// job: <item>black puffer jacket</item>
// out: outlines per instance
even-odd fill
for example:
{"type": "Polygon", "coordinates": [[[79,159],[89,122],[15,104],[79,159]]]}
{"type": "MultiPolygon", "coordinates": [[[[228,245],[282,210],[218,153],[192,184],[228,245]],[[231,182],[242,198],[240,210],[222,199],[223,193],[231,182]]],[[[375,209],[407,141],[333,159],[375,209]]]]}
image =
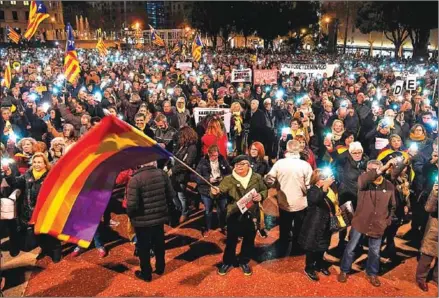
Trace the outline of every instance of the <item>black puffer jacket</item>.
{"type": "Polygon", "coordinates": [[[263,177],[269,172],[270,168],[267,161],[251,157],[250,160],[251,165],[252,169],[254,172],[259,174],[263,177]]]}
{"type": "Polygon", "coordinates": [[[37,202],[37,198],[43,182],[46,177],[48,172],[44,173],[40,179],[36,180],[33,175],[31,169],[28,169],[23,175],[16,177],[12,175],[5,177],[8,184],[14,189],[20,189],[22,193],[18,202],[17,201],[18,216],[19,220],[22,225],[27,225],[31,218],[35,207],[37,202]]]}
{"type": "MultiPolygon", "coordinates": [[[[211,167],[209,157],[205,156],[206,157],[202,158],[197,166],[196,171],[203,177],[208,181],[211,176],[211,167]]],[[[227,175],[230,175],[232,172],[231,168],[226,159],[220,154],[218,157],[219,166],[222,178],[223,178],[227,175]]],[[[204,181],[197,177],[198,190],[201,195],[210,196],[210,186],[204,181]]]]}
{"type": "MultiPolygon", "coordinates": [[[[330,214],[329,207],[325,201],[326,194],[324,193],[322,189],[314,185],[307,192],[308,209],[304,220],[299,238],[299,245],[306,251],[325,251],[328,249],[330,242],[331,234],[329,227],[330,214]]],[[[331,200],[326,199],[329,205],[331,200]]]]}
{"type": "Polygon", "coordinates": [[[127,186],[127,213],[130,218],[131,222],[134,227],[149,227],[164,224],[168,222],[168,205],[171,204],[175,196],[175,192],[172,186],[169,178],[163,170],[150,166],[145,166],[136,171],[131,178],[127,186]]]}

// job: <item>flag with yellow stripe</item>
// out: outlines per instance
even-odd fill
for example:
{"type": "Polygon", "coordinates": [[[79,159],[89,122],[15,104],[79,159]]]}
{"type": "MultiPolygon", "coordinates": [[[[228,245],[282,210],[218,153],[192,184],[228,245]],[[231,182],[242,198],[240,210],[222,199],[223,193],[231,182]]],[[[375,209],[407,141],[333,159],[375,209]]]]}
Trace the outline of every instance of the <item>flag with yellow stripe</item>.
{"type": "Polygon", "coordinates": [[[11,39],[14,43],[18,44],[21,38],[21,37],[13,28],[9,27],[8,28],[8,35],[9,39],[11,39]]]}
{"type": "Polygon", "coordinates": [[[200,36],[197,34],[192,44],[192,54],[193,60],[198,62],[201,58],[201,52],[203,45],[200,36]]]}
{"type": "Polygon", "coordinates": [[[96,48],[101,56],[105,57],[106,55],[107,57],[108,52],[107,48],[103,40],[101,39],[103,38],[100,38],[96,46],[96,48]]]}
{"type": "Polygon", "coordinates": [[[6,61],[5,66],[6,66],[4,72],[4,78],[2,82],[2,85],[6,87],[6,88],[10,88],[12,79],[12,74],[10,65],[9,61],[6,61]]]}
{"type": "Polygon", "coordinates": [[[68,82],[73,83],[78,77],[80,73],[80,65],[75,47],[75,44],[73,35],[73,31],[71,26],[68,22],[67,27],[67,39],[66,52],[64,62],[64,67],[65,77],[68,82]]]}
{"type": "Polygon", "coordinates": [[[28,40],[29,40],[33,37],[37,30],[40,23],[51,16],[47,13],[47,11],[46,7],[42,1],[32,1],[31,11],[30,10],[29,18],[28,27],[25,33],[24,32],[24,37],[28,40]],[[35,12],[32,11],[33,9],[35,12]],[[36,11],[35,9],[36,6],[36,11]]]}

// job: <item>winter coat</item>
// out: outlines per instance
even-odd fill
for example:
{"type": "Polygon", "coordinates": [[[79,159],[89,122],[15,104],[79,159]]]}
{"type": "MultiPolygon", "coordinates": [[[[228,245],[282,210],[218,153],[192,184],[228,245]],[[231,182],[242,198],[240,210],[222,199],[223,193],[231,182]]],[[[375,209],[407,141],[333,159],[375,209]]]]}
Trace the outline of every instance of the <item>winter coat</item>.
{"type": "Polygon", "coordinates": [[[438,193],[434,194],[432,190],[425,206],[425,210],[430,214],[427,224],[424,236],[422,241],[422,245],[420,250],[422,254],[434,257],[438,257],[438,193]]]}
{"type": "Polygon", "coordinates": [[[270,168],[267,161],[259,159],[258,157],[258,159],[251,157],[250,160],[250,162],[253,172],[260,174],[263,177],[269,172],[270,168]]]}
{"type": "MultiPolygon", "coordinates": [[[[195,163],[197,156],[197,150],[196,143],[192,143],[194,144],[189,144],[179,148],[174,154],[176,157],[192,168],[195,168],[195,163]]],[[[186,184],[189,180],[191,172],[184,166],[180,162],[176,162],[174,167],[172,169],[172,179],[173,185],[175,190],[180,191],[184,191],[180,189],[180,184],[186,184]]]]}
{"type": "Polygon", "coordinates": [[[208,152],[208,148],[212,145],[217,145],[219,149],[219,153],[224,157],[227,158],[227,141],[228,143],[227,135],[224,133],[222,137],[219,138],[213,135],[207,134],[206,134],[201,138],[202,148],[202,154],[206,155],[208,152]]]}
{"type": "Polygon", "coordinates": [[[299,238],[299,244],[305,251],[321,251],[323,252],[327,250],[329,246],[331,237],[331,233],[329,229],[330,213],[328,204],[332,205],[330,199],[326,197],[326,193],[320,188],[314,185],[310,187],[307,193],[308,208],[303,223],[301,232],[299,238]]]}
{"type": "Polygon", "coordinates": [[[358,202],[352,222],[352,227],[358,232],[370,237],[375,238],[381,237],[388,226],[392,223],[392,219],[395,215],[396,204],[395,193],[395,187],[391,182],[385,179],[383,181],[379,186],[372,182],[379,177],[375,169],[359,175],[358,181],[358,202]]]}
{"type": "MultiPolygon", "coordinates": [[[[260,203],[266,198],[268,194],[268,190],[262,178],[259,174],[253,172],[246,189],[243,187],[240,182],[233,177],[233,175],[226,176],[219,185],[220,193],[218,196],[211,196],[213,197],[217,197],[221,194],[227,196],[228,200],[227,211],[227,220],[231,215],[236,216],[241,213],[236,203],[246,194],[254,188],[261,196],[262,200],[260,203]]],[[[258,204],[253,204],[247,211],[251,213],[253,217],[257,217],[258,208],[258,204]]]]}
{"type": "Polygon", "coordinates": [[[348,151],[341,154],[337,154],[337,150],[335,150],[330,154],[334,160],[336,165],[338,181],[340,182],[339,190],[340,198],[340,204],[344,204],[347,200],[352,200],[355,207],[358,187],[358,178],[361,174],[365,172],[367,164],[368,158],[363,154],[362,160],[358,162],[354,161],[348,151]]]}
{"type": "Polygon", "coordinates": [[[21,224],[26,226],[30,220],[37,202],[37,198],[43,182],[49,172],[44,173],[40,179],[36,180],[33,175],[31,168],[22,175],[17,177],[12,175],[5,177],[7,183],[14,189],[20,189],[22,192],[20,199],[17,203],[18,217],[21,224]]]}
{"type": "Polygon", "coordinates": [[[149,227],[164,224],[168,222],[168,205],[171,205],[176,195],[172,186],[169,178],[163,170],[150,166],[145,166],[136,171],[128,182],[127,189],[127,213],[130,218],[133,227],[149,227]]]}
{"type": "MultiPolygon", "coordinates": [[[[201,159],[196,168],[197,173],[198,173],[208,181],[211,176],[211,167],[209,158],[207,155],[201,159]]],[[[226,159],[219,154],[218,159],[220,172],[222,177],[224,177],[231,174],[232,171],[230,166],[226,159]]],[[[210,196],[210,186],[206,182],[201,179],[197,177],[198,190],[201,195],[210,196]]]]}

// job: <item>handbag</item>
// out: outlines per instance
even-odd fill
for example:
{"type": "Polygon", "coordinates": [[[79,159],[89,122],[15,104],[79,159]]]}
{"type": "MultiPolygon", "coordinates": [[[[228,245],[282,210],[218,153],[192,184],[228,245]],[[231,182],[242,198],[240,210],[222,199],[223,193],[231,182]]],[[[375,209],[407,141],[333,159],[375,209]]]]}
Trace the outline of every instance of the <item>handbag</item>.
{"type": "Polygon", "coordinates": [[[332,210],[328,202],[327,202],[325,198],[324,200],[327,205],[329,209],[330,215],[329,226],[329,230],[333,233],[335,233],[341,230],[340,224],[338,220],[337,216],[335,216],[332,212],[332,210]]]}
{"type": "Polygon", "coordinates": [[[341,214],[343,218],[343,219],[347,226],[351,225],[352,220],[354,215],[353,204],[352,206],[352,201],[347,201],[347,202],[340,206],[341,214]]]}

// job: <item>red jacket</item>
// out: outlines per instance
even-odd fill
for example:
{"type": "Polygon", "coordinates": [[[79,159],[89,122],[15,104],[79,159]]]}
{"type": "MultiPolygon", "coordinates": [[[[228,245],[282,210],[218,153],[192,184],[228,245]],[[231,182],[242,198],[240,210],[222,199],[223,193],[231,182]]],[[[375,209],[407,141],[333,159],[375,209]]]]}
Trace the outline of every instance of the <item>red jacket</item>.
{"type": "Polygon", "coordinates": [[[133,172],[133,170],[131,169],[130,169],[120,172],[116,179],[115,183],[116,185],[120,185],[124,184],[125,186],[125,191],[124,198],[122,202],[122,206],[125,208],[127,208],[127,201],[126,190],[126,186],[128,183],[130,179],[133,172]]]}
{"type": "Polygon", "coordinates": [[[227,136],[225,133],[221,138],[217,138],[217,137],[213,135],[209,135],[205,134],[201,139],[202,145],[202,151],[204,155],[206,155],[209,147],[212,145],[217,145],[219,149],[219,153],[225,158],[227,158],[227,143],[228,141],[227,136]]]}

